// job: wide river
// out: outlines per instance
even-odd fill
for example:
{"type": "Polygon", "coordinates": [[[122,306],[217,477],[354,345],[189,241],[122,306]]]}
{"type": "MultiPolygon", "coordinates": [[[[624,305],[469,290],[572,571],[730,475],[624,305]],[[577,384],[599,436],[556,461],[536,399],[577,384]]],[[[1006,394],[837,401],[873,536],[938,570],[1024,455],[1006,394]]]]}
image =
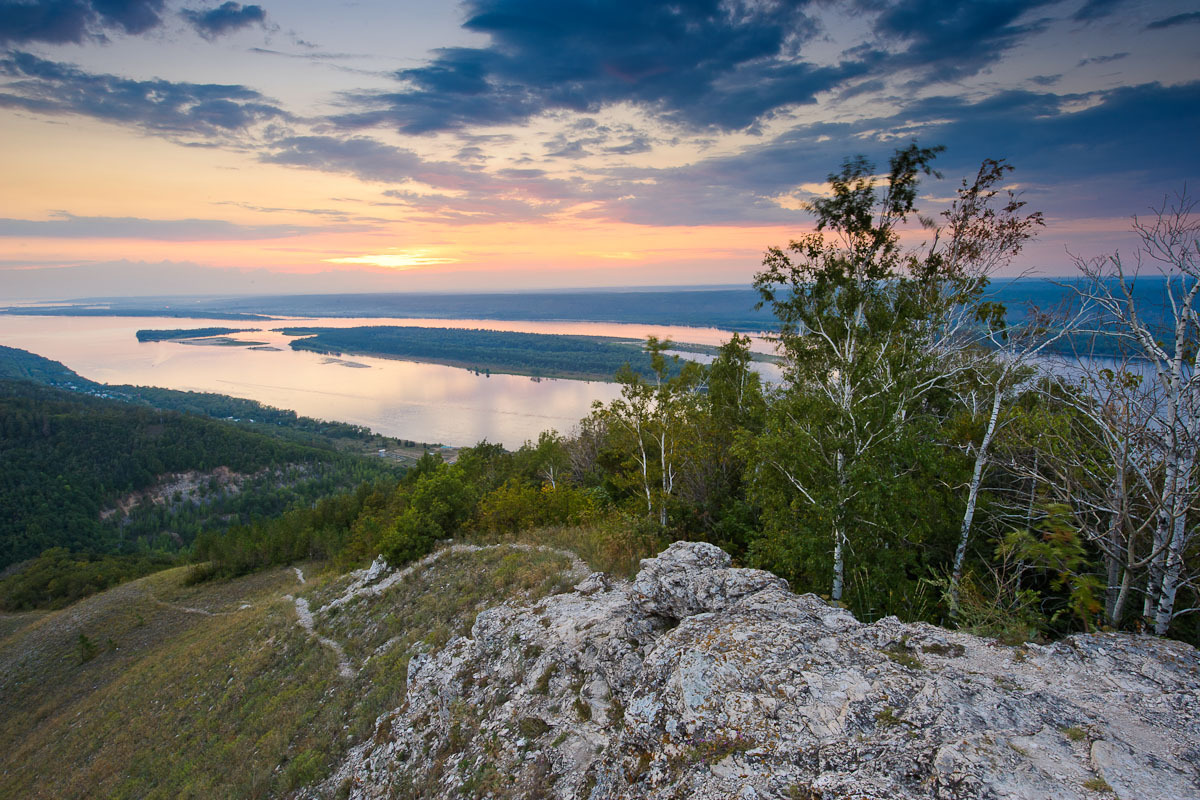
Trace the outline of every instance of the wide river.
{"type": "MultiPolygon", "coordinates": [[[[612,383],[549,379],[497,374],[486,376],[453,367],[355,355],[338,359],[288,348],[289,338],[269,329],[293,325],[331,327],[382,325],[476,328],[522,332],[608,336],[642,340],[648,335],[690,343],[720,345],[731,335],[718,329],[606,323],[342,318],[278,318],[266,322],[142,317],[0,316],[0,344],[20,348],[60,362],[85,377],[101,383],[138,385],[220,393],[254,400],[311,417],[361,424],[379,433],[419,441],[465,446],[485,439],[514,449],[549,428],[568,433],[589,410],[594,401],[608,402],[619,396],[619,387],[612,383]],[[257,350],[236,346],[205,346],[166,342],[138,343],[134,333],[139,329],[170,329],[203,327],[262,328],[257,332],[237,334],[232,338],[264,343],[275,350],[257,350]]],[[[753,349],[770,353],[770,345],[759,339],[753,349]]],[[[758,365],[769,379],[775,371],[771,365],[758,365]]]]}

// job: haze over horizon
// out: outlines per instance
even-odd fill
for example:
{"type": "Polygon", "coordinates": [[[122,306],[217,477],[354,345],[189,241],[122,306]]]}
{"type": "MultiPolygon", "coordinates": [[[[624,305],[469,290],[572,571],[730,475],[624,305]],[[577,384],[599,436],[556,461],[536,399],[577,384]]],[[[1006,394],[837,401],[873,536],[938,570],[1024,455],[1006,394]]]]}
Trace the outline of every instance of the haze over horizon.
{"type": "Polygon", "coordinates": [[[812,227],[803,207],[845,157],[862,152],[884,167],[891,150],[910,141],[947,146],[937,165],[946,178],[924,183],[920,211],[935,214],[984,157],[1013,163],[1012,185],[1048,225],[1012,269],[1062,275],[1072,268],[1067,251],[1087,256],[1129,246],[1129,221],[1200,178],[1196,133],[1200,128],[1200,14],[1191,2],[1101,0],[941,3],[924,0],[817,2],[548,3],[537,0],[469,0],[457,4],[272,2],[256,4],[194,0],[0,0],[0,111],[5,192],[0,197],[0,300],[185,294],[440,291],[747,284],[765,251],[812,227]]]}

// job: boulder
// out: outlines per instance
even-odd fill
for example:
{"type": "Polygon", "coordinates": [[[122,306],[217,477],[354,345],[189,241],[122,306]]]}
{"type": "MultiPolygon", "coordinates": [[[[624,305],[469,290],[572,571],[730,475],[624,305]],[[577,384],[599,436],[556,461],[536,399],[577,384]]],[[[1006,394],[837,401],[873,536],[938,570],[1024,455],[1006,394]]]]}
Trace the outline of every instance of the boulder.
{"type": "Polygon", "coordinates": [[[717,546],[708,543],[679,541],[672,544],[656,558],[643,559],[632,588],[634,606],[642,612],[676,621],[698,614],[723,610],[746,596],[770,587],[787,590],[787,581],[761,569],[730,569],[731,557],[717,546]]]}

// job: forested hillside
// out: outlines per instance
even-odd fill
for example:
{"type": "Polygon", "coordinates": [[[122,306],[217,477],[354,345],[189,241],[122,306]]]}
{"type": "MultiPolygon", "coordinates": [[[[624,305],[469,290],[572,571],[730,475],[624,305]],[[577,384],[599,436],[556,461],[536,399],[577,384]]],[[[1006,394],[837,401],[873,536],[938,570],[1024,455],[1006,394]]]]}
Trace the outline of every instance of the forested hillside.
{"type": "Polygon", "coordinates": [[[156,387],[100,384],[83,377],[59,362],[16,348],[0,346],[0,378],[28,380],[104,398],[120,400],[132,404],[233,421],[244,427],[326,448],[336,443],[345,446],[352,442],[376,444],[380,438],[364,427],[342,422],[319,420],[297,415],[294,411],[267,406],[252,400],[213,393],[175,390],[156,387]]]}
{"type": "Polygon", "coordinates": [[[58,546],[99,554],[151,548],[179,550],[202,529],[257,515],[273,515],[298,502],[310,502],[325,494],[392,471],[386,464],[335,452],[328,444],[322,448],[292,442],[203,417],[135,405],[23,381],[0,380],[0,506],[6,510],[0,521],[0,568],[58,546]],[[113,509],[122,498],[153,487],[168,474],[188,472],[211,473],[221,467],[246,479],[232,493],[213,476],[186,498],[169,498],[161,503],[145,501],[107,521],[101,519],[102,510],[113,509]]]}

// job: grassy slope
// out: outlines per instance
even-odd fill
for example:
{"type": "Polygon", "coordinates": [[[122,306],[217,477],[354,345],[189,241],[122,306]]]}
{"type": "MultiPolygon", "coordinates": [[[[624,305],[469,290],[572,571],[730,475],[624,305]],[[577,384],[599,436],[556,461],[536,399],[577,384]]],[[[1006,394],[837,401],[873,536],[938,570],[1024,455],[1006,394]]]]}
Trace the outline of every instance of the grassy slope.
{"type": "Polygon", "coordinates": [[[309,597],[314,609],[343,590],[348,578],[323,575],[300,585],[292,569],[278,569],[227,582],[184,587],[184,568],[155,574],[86,599],[62,611],[0,616],[0,797],[275,797],[323,777],[346,748],[372,734],[377,715],[401,703],[408,658],[420,649],[440,646],[452,636],[468,631],[478,610],[515,596],[530,599],[567,588],[567,559],[550,553],[498,549],[445,556],[378,597],[353,602],[334,616],[317,615],[318,631],[341,642],[358,674],[352,678],[340,678],[334,653],[307,635],[298,625],[291,594],[309,597]],[[98,645],[97,655],[81,664],[79,634],[98,645]]]}

